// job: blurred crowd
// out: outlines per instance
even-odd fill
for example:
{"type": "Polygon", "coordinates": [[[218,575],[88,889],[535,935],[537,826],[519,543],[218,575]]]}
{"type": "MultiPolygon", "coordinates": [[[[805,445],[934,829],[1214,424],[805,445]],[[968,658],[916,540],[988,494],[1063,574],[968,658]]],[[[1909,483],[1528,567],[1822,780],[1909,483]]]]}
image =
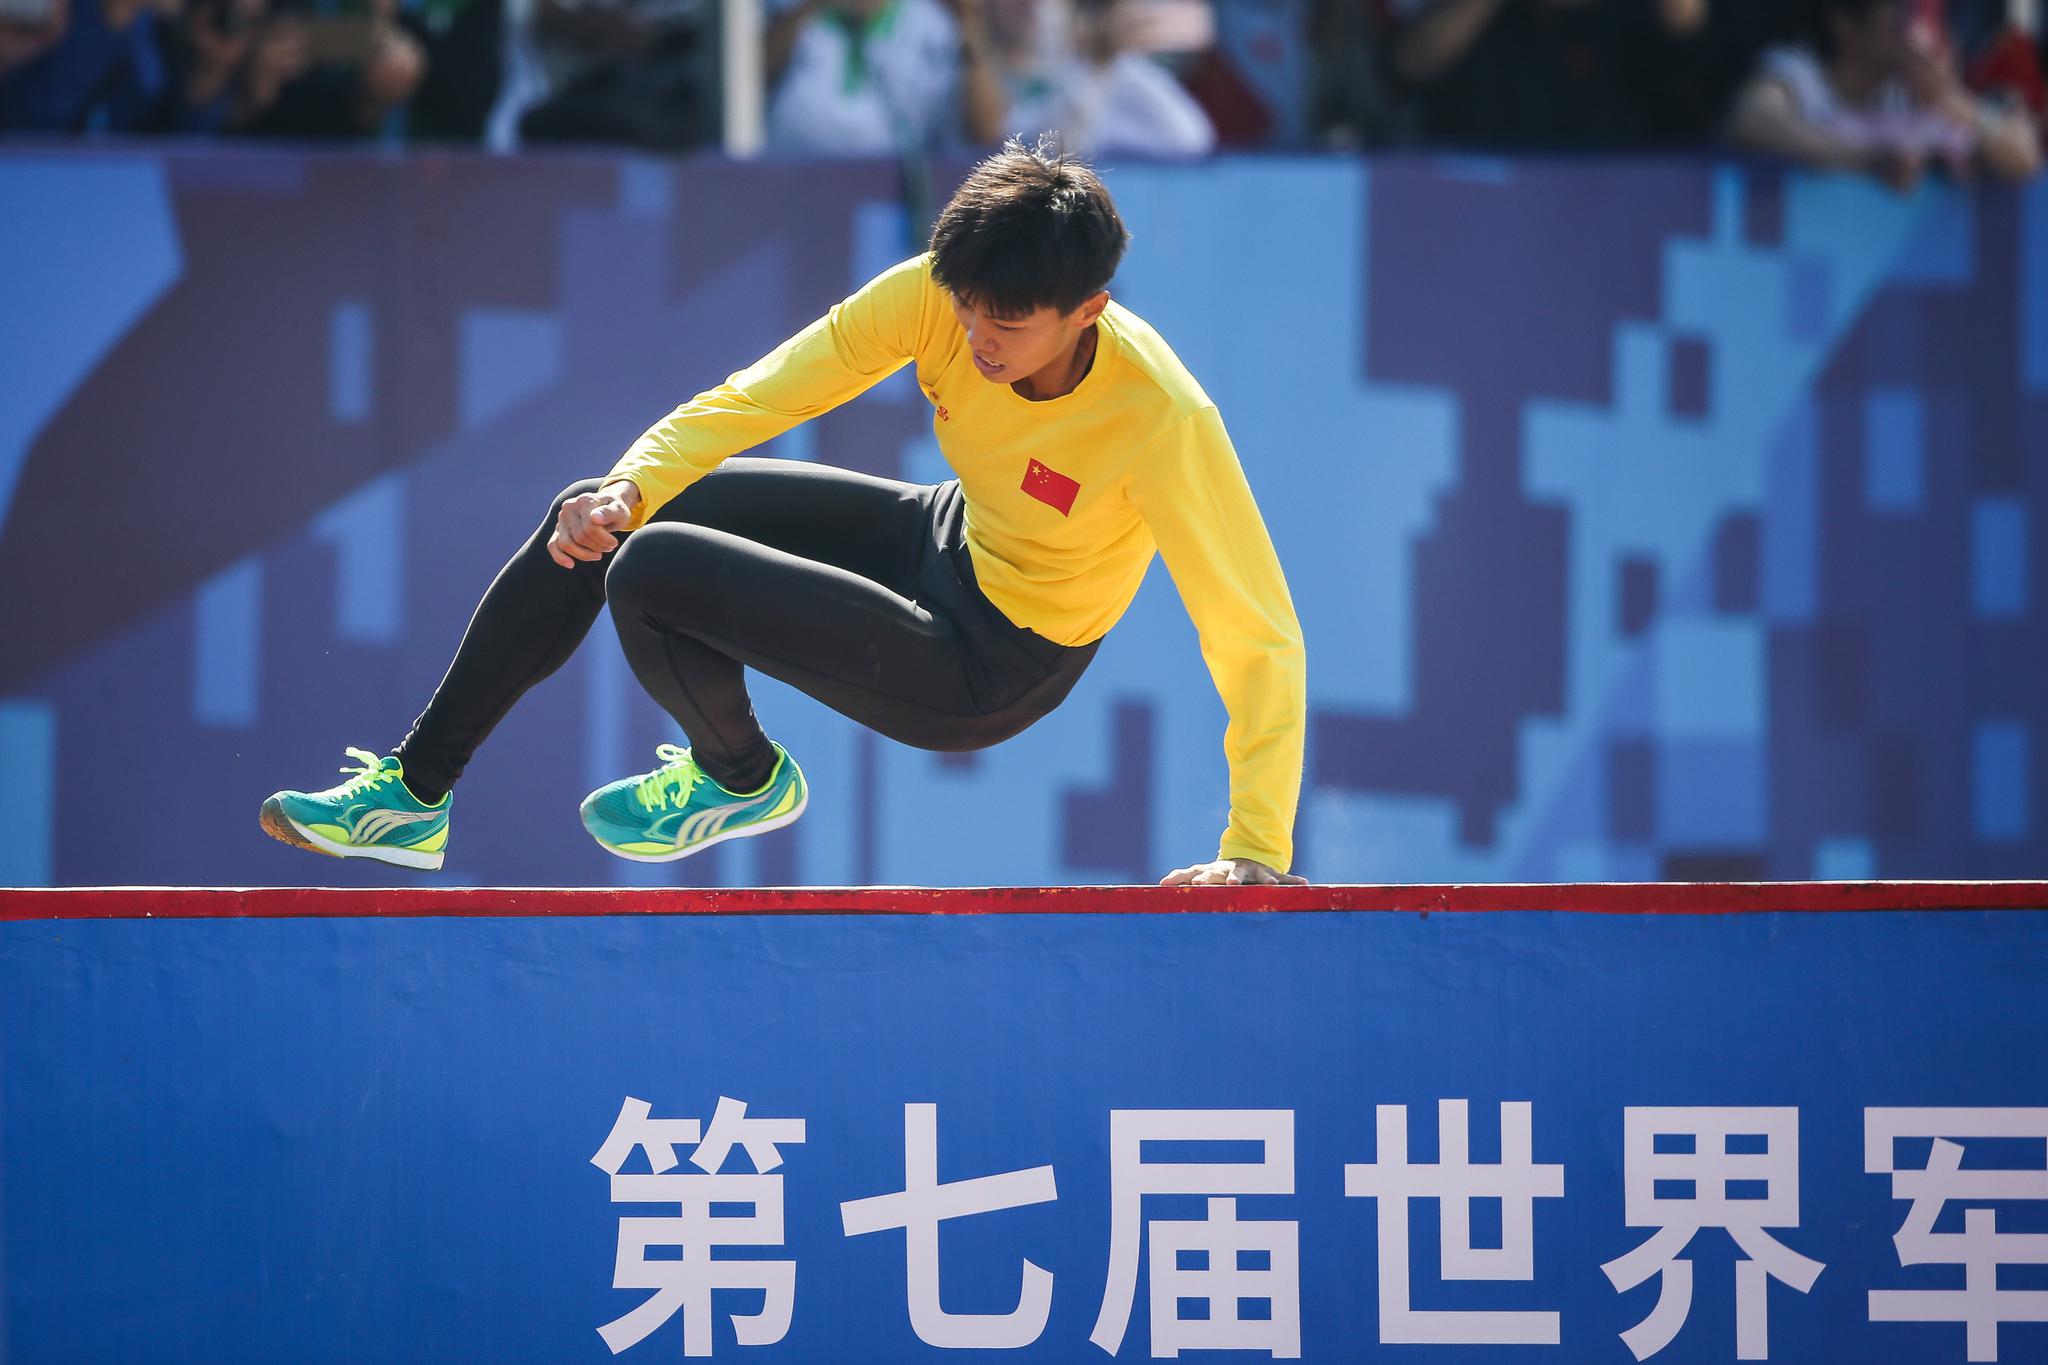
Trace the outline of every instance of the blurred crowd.
{"type": "MultiPolygon", "coordinates": [[[[1630,149],[1730,145],[1911,186],[1928,172],[2025,178],[2038,170],[2044,112],[2042,0],[764,0],[765,136],[771,154],[905,156],[964,151],[1053,130],[1070,151],[1193,158],[1224,148],[1630,149]]],[[[476,142],[500,150],[551,143],[608,143],[671,151],[718,144],[720,133],[719,0],[0,0],[0,130],[476,142]]]]}

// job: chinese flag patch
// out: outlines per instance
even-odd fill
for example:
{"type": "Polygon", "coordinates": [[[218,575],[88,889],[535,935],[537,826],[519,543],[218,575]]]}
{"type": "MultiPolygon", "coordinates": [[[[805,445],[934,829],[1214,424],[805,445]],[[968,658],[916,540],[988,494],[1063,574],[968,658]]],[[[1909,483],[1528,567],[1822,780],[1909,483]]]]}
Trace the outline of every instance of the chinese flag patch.
{"type": "Polygon", "coordinates": [[[1034,458],[1028,464],[1021,487],[1021,491],[1056,510],[1063,516],[1068,516],[1082,486],[1071,478],[1054,470],[1034,458]]]}

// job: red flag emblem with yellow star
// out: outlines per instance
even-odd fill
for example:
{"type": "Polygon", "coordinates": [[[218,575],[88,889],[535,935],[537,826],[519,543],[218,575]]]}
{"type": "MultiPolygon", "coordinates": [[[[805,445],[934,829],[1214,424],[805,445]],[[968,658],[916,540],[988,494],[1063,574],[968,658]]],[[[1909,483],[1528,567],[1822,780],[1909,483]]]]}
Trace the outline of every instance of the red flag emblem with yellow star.
{"type": "Polygon", "coordinates": [[[1069,515],[1082,486],[1071,478],[1034,459],[1028,463],[1020,491],[1058,511],[1063,516],[1069,515]]]}

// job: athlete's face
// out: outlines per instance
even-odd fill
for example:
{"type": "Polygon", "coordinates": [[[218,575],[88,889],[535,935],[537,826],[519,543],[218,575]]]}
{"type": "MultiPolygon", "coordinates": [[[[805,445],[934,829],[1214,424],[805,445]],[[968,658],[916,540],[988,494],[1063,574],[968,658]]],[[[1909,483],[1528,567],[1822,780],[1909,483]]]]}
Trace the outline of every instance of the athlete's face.
{"type": "Polygon", "coordinates": [[[956,296],[952,296],[953,311],[966,336],[978,372],[992,382],[1029,384],[1043,375],[1048,381],[1066,376],[1077,346],[1109,300],[1106,291],[1099,293],[1068,314],[1047,307],[1021,317],[1001,318],[956,296]]]}

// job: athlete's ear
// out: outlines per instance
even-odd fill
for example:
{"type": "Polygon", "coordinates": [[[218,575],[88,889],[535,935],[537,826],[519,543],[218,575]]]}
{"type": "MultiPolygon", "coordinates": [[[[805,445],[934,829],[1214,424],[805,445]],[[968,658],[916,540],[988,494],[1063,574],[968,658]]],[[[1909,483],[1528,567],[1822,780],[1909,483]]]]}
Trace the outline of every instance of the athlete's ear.
{"type": "Polygon", "coordinates": [[[1085,301],[1077,311],[1075,324],[1077,328],[1084,328],[1093,324],[1110,301],[1110,296],[1107,290],[1101,290],[1085,301]]]}

